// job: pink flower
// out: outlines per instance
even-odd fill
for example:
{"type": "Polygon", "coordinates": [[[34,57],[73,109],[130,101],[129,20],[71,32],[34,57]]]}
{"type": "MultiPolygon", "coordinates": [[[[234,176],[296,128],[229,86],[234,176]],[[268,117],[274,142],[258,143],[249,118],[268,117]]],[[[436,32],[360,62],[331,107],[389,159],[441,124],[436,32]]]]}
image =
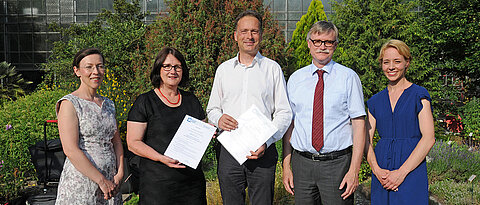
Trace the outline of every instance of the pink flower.
{"type": "Polygon", "coordinates": [[[5,130],[9,130],[13,128],[13,126],[9,124],[8,123],[5,127],[5,130]]]}

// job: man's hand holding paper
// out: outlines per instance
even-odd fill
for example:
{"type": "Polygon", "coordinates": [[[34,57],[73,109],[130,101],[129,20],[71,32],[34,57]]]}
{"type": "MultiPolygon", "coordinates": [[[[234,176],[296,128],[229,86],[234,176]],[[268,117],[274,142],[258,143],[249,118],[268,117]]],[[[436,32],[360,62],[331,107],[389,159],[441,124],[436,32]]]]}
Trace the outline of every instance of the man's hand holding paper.
{"type": "Polygon", "coordinates": [[[227,114],[223,114],[220,118],[218,124],[220,129],[227,131],[230,131],[236,129],[238,127],[238,123],[234,118],[227,114]]]}
{"type": "Polygon", "coordinates": [[[259,111],[260,110],[254,105],[244,113],[236,120],[238,123],[238,128],[230,131],[224,131],[218,138],[218,139],[234,158],[242,165],[247,159],[257,159],[262,156],[266,147],[265,143],[272,135],[276,133],[277,129],[273,123],[259,111]],[[256,150],[255,152],[251,152],[252,150],[256,150]]]}
{"type": "Polygon", "coordinates": [[[265,143],[260,147],[255,151],[256,152],[250,151],[251,155],[246,157],[249,159],[257,159],[261,158],[264,154],[266,149],[267,149],[266,143],[265,143]]]}

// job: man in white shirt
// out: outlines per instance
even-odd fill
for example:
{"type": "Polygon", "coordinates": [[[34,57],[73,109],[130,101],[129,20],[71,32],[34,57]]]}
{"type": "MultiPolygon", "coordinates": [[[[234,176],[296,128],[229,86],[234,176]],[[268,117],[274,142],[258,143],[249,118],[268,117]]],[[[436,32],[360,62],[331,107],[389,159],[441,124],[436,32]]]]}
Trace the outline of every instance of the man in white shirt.
{"type": "Polygon", "coordinates": [[[264,115],[274,123],[278,130],[268,141],[256,150],[252,150],[250,155],[245,163],[241,165],[232,157],[224,147],[220,145],[217,150],[218,168],[218,175],[223,202],[227,205],[234,204],[245,204],[245,190],[247,185],[251,204],[273,204],[275,170],[278,157],[274,142],[280,139],[288,127],[292,118],[292,115],[286,92],[286,83],[281,68],[278,63],[261,55],[259,49],[262,38],[262,17],[256,11],[244,11],[236,19],[236,28],[234,36],[239,48],[237,56],[221,64],[217,69],[207,109],[208,120],[222,130],[230,131],[237,128],[238,123],[235,119],[253,105],[257,106],[264,115]]]}

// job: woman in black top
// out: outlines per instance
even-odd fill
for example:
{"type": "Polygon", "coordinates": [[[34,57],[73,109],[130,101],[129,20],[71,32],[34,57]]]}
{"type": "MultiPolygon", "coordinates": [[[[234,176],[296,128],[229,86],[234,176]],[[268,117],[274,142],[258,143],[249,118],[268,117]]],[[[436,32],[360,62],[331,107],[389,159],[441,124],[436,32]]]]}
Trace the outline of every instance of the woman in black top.
{"type": "Polygon", "coordinates": [[[199,100],[191,93],[179,89],[178,85],[185,85],[188,80],[188,68],[182,54],[176,49],[167,47],[161,50],[155,60],[150,78],[154,89],[139,96],[136,100],[128,114],[127,129],[127,139],[128,149],[137,155],[141,156],[140,169],[140,177],[139,204],[206,204],[206,188],[204,176],[200,165],[197,169],[187,167],[176,160],[164,155],[165,151],[184,118],[187,114],[201,120],[205,119],[205,114],[199,100]]]}

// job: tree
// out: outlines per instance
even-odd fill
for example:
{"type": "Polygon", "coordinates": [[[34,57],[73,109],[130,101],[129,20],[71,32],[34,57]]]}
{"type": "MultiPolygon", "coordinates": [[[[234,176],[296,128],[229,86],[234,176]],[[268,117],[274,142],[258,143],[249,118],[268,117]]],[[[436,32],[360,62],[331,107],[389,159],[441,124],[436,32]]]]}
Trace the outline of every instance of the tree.
{"type": "MultiPolygon", "coordinates": [[[[456,77],[459,83],[463,83],[466,99],[460,99],[461,95],[458,90],[454,90],[455,92],[443,95],[442,98],[461,105],[470,98],[480,95],[480,32],[480,0],[424,0],[420,2],[421,11],[420,26],[423,30],[423,41],[418,45],[424,48],[425,56],[430,65],[439,69],[443,75],[456,77]]],[[[451,86],[445,86],[446,89],[451,89],[451,86]]],[[[449,105],[450,108],[456,107],[449,105]]]]}
{"type": "Polygon", "coordinates": [[[423,41],[419,44],[424,50],[426,61],[438,69],[441,73],[444,81],[443,90],[440,94],[439,98],[442,102],[438,108],[445,115],[450,114],[454,116],[458,114],[462,115],[465,128],[463,132],[466,136],[472,133],[476,136],[478,136],[478,99],[476,99],[480,94],[480,32],[480,25],[479,21],[480,17],[480,0],[454,0],[450,1],[442,0],[422,0],[419,5],[424,9],[420,12],[421,18],[420,24],[423,29],[423,41]]]}
{"type": "Polygon", "coordinates": [[[320,0],[313,0],[310,4],[307,13],[301,17],[300,21],[296,22],[296,29],[294,30],[291,42],[289,44],[289,48],[293,49],[294,61],[293,65],[296,67],[290,71],[294,71],[307,65],[311,64],[312,60],[309,48],[308,49],[308,44],[306,40],[307,34],[314,23],[323,20],[327,20],[327,17],[324,11],[324,6],[320,0]]]}
{"type": "Polygon", "coordinates": [[[424,50],[420,47],[418,42],[422,40],[422,29],[419,25],[417,20],[419,16],[415,10],[418,9],[416,2],[412,1],[405,2],[401,0],[346,0],[341,3],[334,4],[335,12],[332,19],[339,29],[340,37],[340,42],[334,57],[336,61],[356,71],[359,75],[362,82],[366,100],[376,93],[384,89],[386,85],[387,81],[384,77],[377,59],[381,45],[390,39],[398,39],[404,41],[410,48],[413,56],[413,60],[407,72],[407,79],[415,83],[428,88],[432,96],[436,96],[440,90],[438,82],[438,72],[424,57],[424,50]]]}

